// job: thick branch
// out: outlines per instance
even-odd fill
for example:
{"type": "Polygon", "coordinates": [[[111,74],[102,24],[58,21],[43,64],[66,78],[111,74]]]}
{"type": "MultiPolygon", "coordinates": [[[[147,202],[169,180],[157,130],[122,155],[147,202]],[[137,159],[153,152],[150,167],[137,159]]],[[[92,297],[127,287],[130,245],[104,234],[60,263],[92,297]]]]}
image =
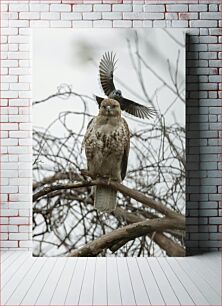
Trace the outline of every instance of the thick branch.
{"type": "MultiPolygon", "coordinates": [[[[162,233],[155,232],[157,233],[153,236],[153,233],[148,233],[149,238],[152,238],[155,243],[159,245],[161,249],[165,250],[167,255],[169,256],[173,256],[180,257],[185,256],[185,251],[183,247],[182,247],[171,239],[166,236],[162,233]]],[[[128,223],[134,223],[144,221],[144,218],[140,216],[130,212],[126,211],[119,207],[117,207],[115,211],[113,213],[116,217],[120,217],[125,219],[128,223]]],[[[112,246],[112,252],[116,251],[126,243],[129,241],[127,240],[123,240],[112,246]]]]}
{"type": "Polygon", "coordinates": [[[112,246],[116,244],[122,240],[132,240],[139,237],[146,235],[153,232],[161,232],[167,229],[181,229],[181,230],[185,229],[185,222],[179,223],[178,220],[169,218],[160,218],[158,219],[148,220],[132,224],[119,229],[113,231],[85,245],[81,248],[70,252],[70,256],[75,257],[85,257],[96,256],[101,253],[105,249],[112,248],[112,246]]]}
{"type": "Polygon", "coordinates": [[[122,184],[112,181],[98,179],[96,180],[88,181],[84,181],[76,183],[70,184],[59,184],[46,187],[37,192],[33,195],[33,202],[34,202],[43,196],[44,196],[54,191],[64,189],[73,189],[83,187],[87,187],[95,185],[100,185],[109,186],[125,195],[130,197],[134,199],[148,207],[154,209],[160,213],[168,217],[174,218],[178,218],[183,222],[184,217],[180,214],[176,212],[175,212],[168,208],[160,202],[152,199],[137,191],[129,188],[125,186],[122,184]]]}

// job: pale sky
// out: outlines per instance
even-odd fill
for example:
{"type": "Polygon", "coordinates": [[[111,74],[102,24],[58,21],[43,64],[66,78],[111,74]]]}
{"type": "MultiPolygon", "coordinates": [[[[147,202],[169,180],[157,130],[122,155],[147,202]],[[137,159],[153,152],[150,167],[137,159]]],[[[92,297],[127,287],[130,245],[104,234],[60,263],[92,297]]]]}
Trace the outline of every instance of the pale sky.
{"type": "MultiPolygon", "coordinates": [[[[35,101],[56,93],[58,86],[63,83],[69,84],[75,92],[93,97],[93,94],[104,96],[99,83],[98,68],[101,57],[107,51],[113,51],[118,59],[117,66],[114,76],[114,81],[116,88],[121,89],[124,96],[142,104],[149,106],[144,100],[144,96],[135,71],[131,62],[127,46],[127,38],[131,43],[132,49],[134,56],[136,51],[135,42],[135,31],[138,33],[140,53],[144,59],[165,81],[173,86],[170,77],[167,60],[170,60],[173,75],[175,71],[178,52],[180,52],[178,79],[182,88],[185,87],[185,49],[181,44],[185,45],[185,36],[183,30],[179,29],[168,29],[169,35],[162,29],[50,29],[33,29],[33,34],[32,38],[33,44],[33,100],[35,101]],[[119,79],[136,92],[139,97],[135,97],[129,90],[123,88],[115,78],[119,79]],[[173,36],[180,44],[176,43],[170,36],[173,36]]],[[[33,114],[33,125],[38,126],[47,127],[50,123],[60,112],[69,111],[79,111],[83,110],[81,102],[77,98],[73,97],[67,100],[62,100],[57,98],[35,107],[33,114]]],[[[156,89],[161,86],[161,82],[149,71],[143,67],[142,71],[145,86],[149,96],[152,96],[156,89]]],[[[177,121],[185,126],[185,104],[178,100],[171,109],[166,117],[166,121],[173,121],[172,112],[176,113],[177,121]]],[[[158,92],[158,103],[163,113],[168,107],[176,96],[169,89],[164,88],[158,92]]],[[[96,103],[89,101],[88,107],[91,114],[95,115],[98,111],[96,103]]],[[[77,116],[70,124],[70,128],[76,129],[81,124],[80,117],[77,116]]],[[[136,129],[136,126],[128,119],[131,129],[136,129]]]]}

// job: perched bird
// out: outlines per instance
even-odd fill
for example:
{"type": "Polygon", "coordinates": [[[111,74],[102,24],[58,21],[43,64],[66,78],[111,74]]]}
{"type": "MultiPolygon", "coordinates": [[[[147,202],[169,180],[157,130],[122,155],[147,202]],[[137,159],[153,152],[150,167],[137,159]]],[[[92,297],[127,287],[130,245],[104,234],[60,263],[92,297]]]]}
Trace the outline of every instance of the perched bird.
{"type": "MultiPolygon", "coordinates": [[[[111,53],[107,52],[103,56],[100,62],[99,68],[99,72],[101,85],[106,96],[112,99],[113,99],[117,100],[120,104],[121,110],[123,110],[134,116],[141,118],[149,118],[156,114],[154,108],[145,106],[123,97],[121,91],[116,89],[114,85],[113,79],[113,75],[116,63],[115,56],[111,51],[111,53]]],[[[101,103],[104,99],[98,96],[95,96],[98,104],[100,108],[101,103]]]]}
{"type": "MultiPolygon", "coordinates": [[[[83,142],[87,159],[88,174],[93,178],[106,178],[120,182],[125,178],[127,167],[130,144],[130,135],[127,123],[121,116],[121,111],[119,102],[113,99],[104,99],[101,103],[98,115],[91,120],[88,126],[83,142]]],[[[116,196],[117,192],[110,187],[97,186],[95,187],[94,202],[95,208],[104,212],[110,212],[116,209],[116,196]]]]}

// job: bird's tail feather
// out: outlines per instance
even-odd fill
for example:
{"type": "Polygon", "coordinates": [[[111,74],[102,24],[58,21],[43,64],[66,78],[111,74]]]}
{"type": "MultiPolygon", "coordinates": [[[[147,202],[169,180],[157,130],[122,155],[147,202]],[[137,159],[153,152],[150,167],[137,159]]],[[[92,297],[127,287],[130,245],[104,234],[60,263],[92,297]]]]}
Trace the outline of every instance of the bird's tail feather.
{"type": "Polygon", "coordinates": [[[110,212],[115,210],[116,208],[116,198],[117,192],[111,188],[110,187],[102,186],[96,186],[95,189],[95,194],[94,205],[96,209],[102,212],[110,212]]]}

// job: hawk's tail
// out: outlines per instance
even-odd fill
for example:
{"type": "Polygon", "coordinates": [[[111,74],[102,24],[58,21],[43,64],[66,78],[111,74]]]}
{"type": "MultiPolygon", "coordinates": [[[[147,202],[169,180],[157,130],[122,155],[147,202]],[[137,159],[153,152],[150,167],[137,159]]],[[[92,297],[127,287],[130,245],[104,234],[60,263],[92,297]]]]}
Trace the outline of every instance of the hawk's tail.
{"type": "Polygon", "coordinates": [[[94,205],[96,209],[102,212],[110,212],[115,210],[116,208],[116,198],[117,192],[111,188],[110,187],[102,186],[96,186],[94,195],[95,193],[94,205]]]}

